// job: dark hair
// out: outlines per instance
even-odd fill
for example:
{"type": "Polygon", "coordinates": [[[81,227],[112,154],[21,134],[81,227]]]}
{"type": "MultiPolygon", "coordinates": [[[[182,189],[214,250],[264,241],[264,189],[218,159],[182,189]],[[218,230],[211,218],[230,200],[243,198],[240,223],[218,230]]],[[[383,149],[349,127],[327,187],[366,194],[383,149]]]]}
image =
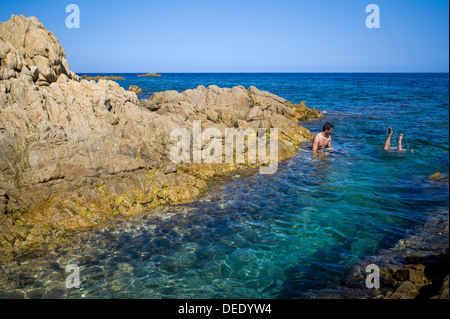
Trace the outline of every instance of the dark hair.
{"type": "Polygon", "coordinates": [[[323,125],[323,131],[332,129],[333,127],[333,125],[329,123],[327,123],[323,125]]]}

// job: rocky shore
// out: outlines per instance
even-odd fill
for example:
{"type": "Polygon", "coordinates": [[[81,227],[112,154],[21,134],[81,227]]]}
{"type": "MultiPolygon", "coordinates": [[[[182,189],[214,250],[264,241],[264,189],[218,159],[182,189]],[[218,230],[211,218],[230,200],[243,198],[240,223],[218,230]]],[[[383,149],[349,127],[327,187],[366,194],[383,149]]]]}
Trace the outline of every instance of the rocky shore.
{"type": "MultiPolygon", "coordinates": [[[[306,298],[333,299],[415,299],[419,300],[428,299],[449,299],[449,282],[450,268],[449,245],[449,209],[438,212],[431,212],[426,223],[415,231],[415,234],[402,239],[392,248],[381,251],[375,256],[366,258],[359,261],[348,270],[346,278],[327,289],[319,291],[313,291],[306,295],[306,298]],[[366,280],[369,274],[366,270],[367,265],[377,265],[379,272],[379,287],[366,287],[366,280]]],[[[448,183],[448,178],[445,178],[441,183],[448,183]]]]}
{"type": "Polygon", "coordinates": [[[428,220],[424,227],[418,231],[416,235],[410,236],[400,241],[391,249],[382,253],[379,257],[372,259],[372,262],[380,264],[380,288],[374,291],[372,298],[379,299],[449,299],[449,282],[450,268],[449,245],[449,216],[448,210],[432,214],[428,220]]]}
{"type": "MultiPolygon", "coordinates": [[[[184,92],[170,91],[156,93],[147,100],[139,100],[134,92],[127,91],[113,81],[101,79],[95,82],[81,78],[71,71],[60,43],[36,18],[13,15],[9,21],[0,24],[0,150],[0,253],[5,260],[43,243],[51,241],[63,241],[67,232],[112,224],[124,218],[130,218],[159,205],[190,201],[204,191],[213,179],[239,170],[247,172],[261,165],[261,161],[240,164],[218,163],[172,163],[170,151],[176,142],[171,139],[171,131],[182,128],[192,132],[193,121],[201,121],[202,129],[216,128],[225,136],[226,128],[233,128],[238,131],[261,128],[267,129],[267,138],[273,128],[278,129],[278,161],[294,156],[299,147],[310,142],[312,134],[297,122],[322,117],[321,111],[306,107],[304,102],[295,105],[276,95],[250,87],[237,86],[232,88],[206,87],[202,86],[184,92]]],[[[225,144],[224,137],[218,142],[225,144]]]]}

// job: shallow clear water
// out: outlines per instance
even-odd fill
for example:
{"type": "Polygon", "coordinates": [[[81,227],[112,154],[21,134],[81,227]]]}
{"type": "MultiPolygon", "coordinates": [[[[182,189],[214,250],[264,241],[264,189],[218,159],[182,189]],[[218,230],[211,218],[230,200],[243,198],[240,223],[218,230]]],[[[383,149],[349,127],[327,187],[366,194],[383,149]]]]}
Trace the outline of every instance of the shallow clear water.
{"type": "Polygon", "coordinates": [[[333,147],[344,152],[312,157],[309,144],[293,158],[280,164],[276,174],[237,177],[190,204],[171,207],[155,217],[144,217],[114,228],[91,233],[80,233],[75,245],[41,256],[27,257],[3,271],[1,297],[25,297],[83,298],[301,298],[309,291],[335,286],[355,262],[392,246],[407,235],[414,234],[433,212],[448,208],[448,184],[431,180],[428,176],[438,171],[448,177],[449,129],[449,103],[448,74],[165,74],[160,78],[142,78],[128,74],[119,84],[126,88],[132,83],[144,88],[143,98],[154,92],[170,89],[181,90],[214,84],[223,87],[253,85],[281,96],[295,103],[305,99],[307,106],[327,111],[323,119],[302,124],[314,133],[318,133],[326,120],[334,124],[333,147]],[[80,265],[81,289],[64,289],[65,267],[69,263],[80,265]],[[392,145],[396,146],[399,132],[404,134],[403,147],[408,150],[402,153],[382,151],[388,125],[394,129],[392,145]]]}

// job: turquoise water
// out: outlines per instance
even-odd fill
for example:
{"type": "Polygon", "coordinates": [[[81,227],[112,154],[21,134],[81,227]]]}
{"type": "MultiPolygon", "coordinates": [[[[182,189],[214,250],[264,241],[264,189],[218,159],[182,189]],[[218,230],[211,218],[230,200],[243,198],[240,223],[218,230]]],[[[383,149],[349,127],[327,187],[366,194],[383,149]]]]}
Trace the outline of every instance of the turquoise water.
{"type": "Polygon", "coordinates": [[[307,106],[326,111],[325,118],[302,124],[314,133],[319,132],[324,122],[334,123],[333,148],[344,151],[312,157],[309,144],[293,158],[281,163],[276,174],[236,177],[189,204],[166,208],[155,216],[149,216],[94,233],[80,233],[74,240],[74,246],[50,252],[44,256],[27,256],[3,271],[1,296],[8,298],[20,296],[66,298],[303,298],[309,291],[325,289],[337,285],[357,261],[394,246],[401,238],[415,234],[434,212],[448,209],[448,182],[435,182],[427,177],[438,171],[448,178],[449,132],[449,74],[165,74],[160,78],[141,78],[126,73],[126,80],[116,81],[125,88],[134,83],[144,89],[141,98],[149,97],[152,92],[174,89],[179,91],[213,84],[224,87],[253,85],[281,96],[295,103],[305,100],[307,106]],[[64,289],[65,268],[68,263],[80,265],[81,289],[64,289]],[[392,146],[396,146],[399,132],[404,134],[403,146],[407,151],[400,153],[382,151],[388,126],[394,129],[392,146]]]}

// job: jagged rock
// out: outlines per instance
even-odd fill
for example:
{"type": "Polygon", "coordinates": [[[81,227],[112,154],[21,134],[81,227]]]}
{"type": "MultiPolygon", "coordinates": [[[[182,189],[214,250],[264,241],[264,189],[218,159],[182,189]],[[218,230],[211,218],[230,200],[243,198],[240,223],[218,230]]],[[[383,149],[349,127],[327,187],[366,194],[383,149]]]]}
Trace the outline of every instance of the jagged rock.
{"type": "Polygon", "coordinates": [[[408,265],[403,268],[399,269],[394,272],[394,278],[399,281],[409,281],[413,283],[418,285],[422,284],[426,281],[426,277],[424,273],[425,269],[424,265],[419,264],[417,265],[408,265]]]}
{"type": "Polygon", "coordinates": [[[142,88],[139,88],[139,87],[135,85],[131,85],[128,89],[128,91],[130,91],[136,93],[142,93],[142,88]]]}
{"type": "Polygon", "coordinates": [[[33,81],[36,81],[39,75],[39,70],[37,66],[31,66],[30,71],[30,73],[32,77],[33,81]]]}
{"type": "Polygon", "coordinates": [[[219,117],[217,112],[211,109],[209,110],[207,110],[206,115],[207,115],[207,119],[215,123],[216,122],[218,121],[219,117]]]}
{"type": "Polygon", "coordinates": [[[177,172],[177,168],[176,165],[169,165],[165,168],[164,173],[167,174],[171,173],[175,173],[177,172]]]}
{"type": "Polygon", "coordinates": [[[419,294],[419,290],[417,286],[412,283],[408,281],[403,281],[400,285],[396,290],[396,291],[389,296],[388,299],[413,299],[419,294]]]}
{"type": "Polygon", "coordinates": [[[441,289],[440,292],[439,298],[442,299],[449,299],[449,275],[447,275],[444,279],[444,281],[441,289]]]}
{"type": "Polygon", "coordinates": [[[212,85],[207,88],[201,85],[194,90],[187,90],[181,93],[174,91],[157,92],[144,102],[148,109],[157,110],[157,114],[175,113],[182,114],[187,118],[194,118],[200,114],[205,114],[207,120],[214,122],[221,121],[228,127],[240,127],[238,120],[250,123],[252,127],[266,128],[277,127],[281,132],[282,138],[295,143],[312,137],[306,130],[296,123],[306,118],[317,118],[322,116],[320,111],[308,108],[302,103],[295,105],[282,98],[268,92],[261,91],[251,85],[248,90],[241,86],[230,88],[222,88],[212,85]]]}
{"type": "Polygon", "coordinates": [[[224,138],[225,128],[278,128],[279,154],[280,161],[295,154],[296,144],[311,140],[313,134],[296,123],[307,114],[322,115],[305,107],[300,108],[280,97],[253,87],[246,89],[241,86],[231,88],[203,87],[182,92],[168,91],[155,93],[149,100],[139,100],[134,92],[126,91],[115,82],[101,79],[97,82],[81,79],[71,71],[60,43],[36,18],[13,15],[9,21],[0,24],[0,150],[0,211],[8,217],[0,220],[0,246],[20,247],[47,238],[46,232],[55,232],[92,226],[102,222],[110,222],[112,216],[127,216],[137,214],[151,207],[170,202],[190,200],[206,188],[205,179],[232,171],[238,167],[224,163],[185,163],[175,167],[170,157],[170,150],[175,143],[170,136],[174,129],[185,128],[191,132],[194,120],[201,120],[203,128],[217,128],[224,138]]]}
{"type": "Polygon", "coordinates": [[[78,77],[69,70],[69,65],[65,57],[65,53],[56,37],[51,32],[47,31],[39,21],[34,17],[27,18],[22,15],[18,16],[12,15],[11,20],[1,23],[0,30],[0,59],[5,61],[5,70],[9,71],[1,75],[0,79],[5,79],[13,77],[20,73],[25,66],[28,71],[33,66],[37,67],[39,71],[39,76],[38,85],[47,86],[56,81],[57,77],[62,73],[66,74],[70,79],[78,77]]]}

